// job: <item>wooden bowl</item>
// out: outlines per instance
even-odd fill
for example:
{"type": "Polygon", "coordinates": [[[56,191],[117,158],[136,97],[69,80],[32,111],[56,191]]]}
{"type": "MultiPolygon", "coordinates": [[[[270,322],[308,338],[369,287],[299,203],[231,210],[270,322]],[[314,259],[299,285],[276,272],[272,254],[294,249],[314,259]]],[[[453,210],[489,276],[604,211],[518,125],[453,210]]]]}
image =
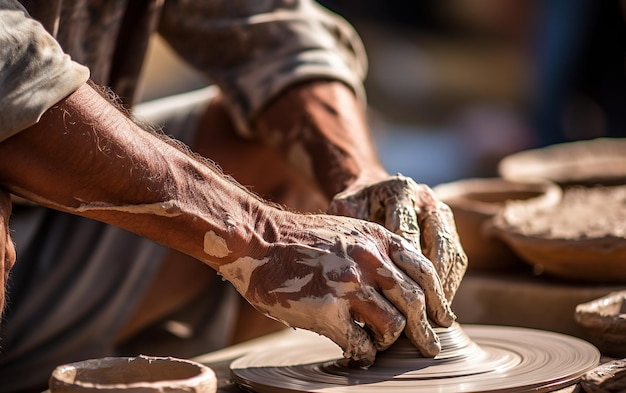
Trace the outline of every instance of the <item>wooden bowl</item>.
{"type": "Polygon", "coordinates": [[[187,360],[165,357],[151,357],[142,355],[137,357],[112,357],[87,360],[60,366],[53,371],[49,381],[49,393],[95,393],[118,392],[139,393],[181,391],[192,393],[213,393],[217,391],[217,380],[214,372],[209,368],[201,364],[187,360]]]}
{"type": "Polygon", "coordinates": [[[468,270],[498,270],[515,268],[522,265],[516,254],[504,243],[492,234],[491,227],[491,221],[509,201],[532,201],[536,204],[548,207],[556,204],[560,198],[560,189],[554,184],[543,180],[511,181],[499,178],[472,178],[439,185],[433,188],[436,195],[452,209],[460,238],[469,261],[468,270]]]}
{"type": "Polygon", "coordinates": [[[509,203],[493,220],[496,234],[513,248],[517,254],[535,267],[537,273],[544,273],[563,278],[585,282],[626,283],[626,186],[598,187],[581,187],[568,187],[563,192],[563,196],[557,205],[548,208],[530,203],[509,203]]]}
{"type": "Polygon", "coordinates": [[[499,162],[498,169],[500,176],[507,179],[526,178],[539,178],[549,180],[561,185],[577,184],[582,185],[605,185],[626,184],[626,138],[599,138],[597,139],[557,144],[542,148],[524,151],[507,156],[499,162]]]}
{"type": "Polygon", "coordinates": [[[575,318],[576,322],[587,330],[590,336],[589,340],[599,348],[603,355],[618,358],[626,357],[626,291],[617,291],[595,300],[578,305],[575,312],[575,318]]]}

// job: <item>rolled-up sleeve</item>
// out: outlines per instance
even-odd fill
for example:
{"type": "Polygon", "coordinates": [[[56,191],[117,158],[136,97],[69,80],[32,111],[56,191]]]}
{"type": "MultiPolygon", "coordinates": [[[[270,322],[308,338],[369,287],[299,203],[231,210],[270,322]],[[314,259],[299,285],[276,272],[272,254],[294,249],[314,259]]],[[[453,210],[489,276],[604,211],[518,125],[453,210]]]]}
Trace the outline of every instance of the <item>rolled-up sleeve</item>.
{"type": "Polygon", "coordinates": [[[271,0],[253,1],[231,0],[167,0],[165,6],[159,31],[175,50],[188,62],[202,72],[223,91],[235,116],[238,128],[245,135],[250,135],[249,126],[252,119],[263,109],[266,104],[287,87],[299,82],[317,79],[339,80],[352,88],[361,101],[365,102],[363,83],[367,68],[366,55],[361,41],[354,29],[343,19],[310,0],[271,0]]]}
{"type": "Polygon", "coordinates": [[[24,129],[36,123],[44,112],[86,82],[89,77],[88,69],[72,61],[68,55],[64,54],[57,42],[45,30],[40,24],[32,19],[18,2],[10,0],[0,0],[0,141],[4,140],[24,129]]]}

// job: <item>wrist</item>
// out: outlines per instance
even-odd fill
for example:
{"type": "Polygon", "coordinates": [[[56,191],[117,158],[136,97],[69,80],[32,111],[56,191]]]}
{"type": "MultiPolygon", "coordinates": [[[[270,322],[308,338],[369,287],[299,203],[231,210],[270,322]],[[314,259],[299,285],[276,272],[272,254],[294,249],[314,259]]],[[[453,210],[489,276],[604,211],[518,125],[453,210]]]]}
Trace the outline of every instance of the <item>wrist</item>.
{"type": "Polygon", "coordinates": [[[357,182],[364,182],[368,179],[380,179],[386,176],[372,144],[363,108],[356,98],[352,90],[340,82],[332,81],[313,81],[291,87],[265,109],[255,124],[258,137],[284,154],[289,162],[316,183],[329,199],[357,182]]]}

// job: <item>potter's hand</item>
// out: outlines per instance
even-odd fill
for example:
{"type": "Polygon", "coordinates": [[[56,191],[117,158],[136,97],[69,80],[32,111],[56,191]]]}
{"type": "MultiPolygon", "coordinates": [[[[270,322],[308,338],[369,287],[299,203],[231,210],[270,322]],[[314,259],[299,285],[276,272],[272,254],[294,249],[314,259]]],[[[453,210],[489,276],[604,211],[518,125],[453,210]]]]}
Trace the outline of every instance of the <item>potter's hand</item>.
{"type": "Polygon", "coordinates": [[[0,276],[3,280],[2,287],[0,287],[0,314],[2,311],[2,307],[4,303],[4,290],[8,277],[9,272],[15,262],[16,256],[14,245],[11,239],[8,227],[11,210],[11,199],[9,193],[0,188],[0,271],[0,276]]]}
{"type": "Polygon", "coordinates": [[[467,258],[460,243],[452,213],[449,207],[439,200],[428,186],[416,183],[411,179],[400,175],[396,175],[385,180],[364,186],[356,183],[343,192],[337,194],[331,202],[328,211],[331,214],[354,217],[380,223],[390,230],[406,239],[432,261],[441,280],[447,300],[451,301],[461,281],[467,266],[467,258]]]}
{"type": "Polygon", "coordinates": [[[376,224],[346,217],[281,213],[281,217],[272,228],[275,239],[255,251],[255,256],[241,258],[219,267],[219,272],[232,283],[247,300],[260,311],[291,326],[311,330],[328,337],[343,348],[345,356],[366,367],[373,362],[376,352],[390,346],[403,331],[417,348],[426,356],[434,356],[440,351],[440,344],[427,318],[442,326],[450,326],[454,318],[432,263],[405,240],[376,224]]]}

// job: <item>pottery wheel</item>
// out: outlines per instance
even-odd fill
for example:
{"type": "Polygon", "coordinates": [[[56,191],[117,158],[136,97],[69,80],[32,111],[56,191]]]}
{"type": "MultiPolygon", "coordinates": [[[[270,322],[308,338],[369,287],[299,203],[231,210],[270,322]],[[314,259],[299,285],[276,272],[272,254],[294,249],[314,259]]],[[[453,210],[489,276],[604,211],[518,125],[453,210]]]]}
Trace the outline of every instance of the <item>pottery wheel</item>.
{"type": "Polygon", "coordinates": [[[375,364],[367,370],[352,367],[335,344],[324,337],[313,335],[309,338],[250,354],[236,360],[230,365],[233,380],[246,389],[256,392],[392,392],[436,391],[442,393],[451,392],[547,392],[571,385],[599,363],[600,354],[594,346],[580,339],[556,333],[522,328],[470,325],[455,325],[450,328],[436,328],[442,344],[442,352],[434,358],[422,358],[415,348],[402,338],[388,350],[378,354],[375,364]]]}

